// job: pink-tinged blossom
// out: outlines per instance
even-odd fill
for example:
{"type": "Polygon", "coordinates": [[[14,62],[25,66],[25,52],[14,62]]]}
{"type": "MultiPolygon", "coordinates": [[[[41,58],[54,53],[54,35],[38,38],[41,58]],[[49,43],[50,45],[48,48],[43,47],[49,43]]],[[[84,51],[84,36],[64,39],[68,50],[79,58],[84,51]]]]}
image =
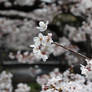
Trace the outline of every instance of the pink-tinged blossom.
{"type": "Polygon", "coordinates": [[[9,58],[13,60],[14,59],[15,59],[20,63],[26,63],[30,64],[34,63],[39,62],[39,59],[35,57],[33,53],[31,52],[26,51],[23,53],[20,52],[22,51],[17,51],[17,53],[15,54],[11,52],[10,54],[9,52],[9,58]]]}
{"type": "Polygon", "coordinates": [[[81,75],[72,73],[68,70],[63,73],[60,73],[57,69],[53,71],[53,74],[51,73],[47,75],[45,74],[46,75],[42,75],[37,78],[37,82],[42,86],[42,91],[40,92],[91,92],[92,91],[91,86],[92,88],[92,83],[89,81],[88,80],[86,85],[85,86],[85,81],[86,81],[83,75],[82,77],[81,75]],[[51,76],[54,74],[56,76],[51,76]]]}
{"type": "Polygon", "coordinates": [[[50,55],[53,51],[53,47],[52,42],[53,42],[52,38],[52,34],[50,33],[49,32],[47,36],[42,35],[44,34],[39,33],[38,37],[34,37],[34,45],[30,45],[32,48],[33,46],[33,51],[34,55],[38,58],[42,58],[44,62],[45,61],[48,59],[49,53],[50,55]]]}

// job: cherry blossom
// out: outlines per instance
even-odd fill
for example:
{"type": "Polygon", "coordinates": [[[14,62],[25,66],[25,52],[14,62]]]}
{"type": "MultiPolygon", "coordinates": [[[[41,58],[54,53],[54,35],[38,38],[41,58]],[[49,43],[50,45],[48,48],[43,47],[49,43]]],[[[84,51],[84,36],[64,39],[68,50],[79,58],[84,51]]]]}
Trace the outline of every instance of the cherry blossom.
{"type": "Polygon", "coordinates": [[[81,73],[85,75],[86,75],[86,78],[88,76],[88,72],[92,71],[92,59],[88,60],[89,59],[84,60],[87,62],[87,65],[85,66],[81,64],[81,68],[79,69],[81,69],[81,73]]]}
{"type": "Polygon", "coordinates": [[[86,85],[85,83],[86,80],[85,77],[78,74],[71,73],[70,70],[67,70],[63,73],[58,72],[60,71],[55,71],[58,69],[56,69],[47,75],[45,74],[46,75],[42,75],[37,78],[37,82],[42,86],[42,91],[40,92],[83,92],[81,91],[87,92],[91,92],[92,91],[91,86],[92,88],[92,82],[89,81],[88,80],[86,85]],[[53,76],[54,73],[55,76],[53,76]]]}
{"type": "Polygon", "coordinates": [[[38,29],[42,32],[44,32],[46,29],[47,31],[48,21],[45,23],[42,21],[39,22],[39,27],[36,28],[38,29]]]}
{"type": "Polygon", "coordinates": [[[81,70],[81,74],[83,74],[87,76],[88,72],[88,69],[86,68],[87,67],[81,64],[81,68],[80,68],[81,70]]]}
{"type": "Polygon", "coordinates": [[[34,55],[38,58],[42,58],[44,62],[45,61],[48,59],[49,53],[50,55],[53,51],[53,47],[52,42],[53,42],[52,38],[52,34],[50,33],[49,32],[47,36],[42,35],[44,34],[39,33],[38,37],[34,37],[34,45],[30,45],[32,48],[33,46],[33,51],[34,55]]]}
{"type": "Polygon", "coordinates": [[[9,58],[13,60],[15,59],[20,63],[26,63],[30,64],[34,63],[39,62],[39,59],[35,57],[33,53],[28,51],[26,51],[22,53],[20,52],[22,51],[17,51],[17,53],[15,54],[12,52],[9,53],[9,58]]]}
{"type": "Polygon", "coordinates": [[[15,89],[15,92],[30,92],[30,87],[26,84],[20,83],[17,85],[17,89],[15,89]]]}
{"type": "Polygon", "coordinates": [[[2,71],[0,75],[0,92],[12,92],[13,87],[12,84],[12,80],[11,80],[13,76],[12,74],[7,72],[8,71],[2,71]]]}

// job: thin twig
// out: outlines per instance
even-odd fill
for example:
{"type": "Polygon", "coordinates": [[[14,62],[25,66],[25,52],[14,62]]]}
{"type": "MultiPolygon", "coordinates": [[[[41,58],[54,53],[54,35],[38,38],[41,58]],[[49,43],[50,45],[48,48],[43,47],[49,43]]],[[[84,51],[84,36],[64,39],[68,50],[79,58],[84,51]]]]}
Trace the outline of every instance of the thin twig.
{"type": "Polygon", "coordinates": [[[69,48],[66,47],[58,43],[54,42],[51,44],[54,44],[63,48],[66,50],[67,50],[81,57],[86,60],[86,59],[90,60],[90,58],[88,58],[88,57],[84,55],[74,51],[69,48]]]}

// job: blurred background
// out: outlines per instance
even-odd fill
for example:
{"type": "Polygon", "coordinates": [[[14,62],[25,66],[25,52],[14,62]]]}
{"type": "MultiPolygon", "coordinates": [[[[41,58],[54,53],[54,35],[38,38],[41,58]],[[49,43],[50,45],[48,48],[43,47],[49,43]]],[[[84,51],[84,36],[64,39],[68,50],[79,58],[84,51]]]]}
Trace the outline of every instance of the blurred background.
{"type": "MultiPolygon", "coordinates": [[[[0,71],[2,76],[3,71],[9,72],[13,75],[12,77],[12,81],[10,81],[10,86],[12,86],[10,91],[3,91],[6,92],[13,92],[12,89],[16,89],[18,83],[25,83],[29,85],[29,88],[31,85],[31,92],[40,92],[41,88],[39,84],[37,82],[37,77],[43,74],[47,74],[53,70],[53,69],[57,68],[62,72],[63,72],[69,68],[73,68],[74,73],[80,73],[80,63],[85,64],[84,59],[69,52],[60,47],[56,46],[55,48],[55,52],[49,56],[49,58],[45,63],[41,60],[37,60],[33,54],[32,52],[32,48],[29,47],[30,44],[33,44],[33,37],[37,36],[39,32],[36,28],[39,24],[39,21],[45,21],[43,22],[49,21],[48,28],[46,32],[51,32],[53,35],[52,39],[56,42],[57,42],[69,48],[86,56],[90,58],[91,58],[92,54],[92,0],[0,0],[0,71]]],[[[92,79],[92,78],[90,76],[88,77],[92,79]]],[[[2,91],[0,91],[0,92],[4,92],[2,91]]]]}

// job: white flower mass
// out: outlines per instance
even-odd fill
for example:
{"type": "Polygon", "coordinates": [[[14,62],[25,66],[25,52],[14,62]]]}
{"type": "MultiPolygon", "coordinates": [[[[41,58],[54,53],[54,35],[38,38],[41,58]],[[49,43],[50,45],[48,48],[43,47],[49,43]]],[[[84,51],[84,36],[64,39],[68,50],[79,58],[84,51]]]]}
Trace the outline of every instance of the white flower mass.
{"type": "Polygon", "coordinates": [[[14,90],[16,91],[13,91],[12,79],[13,75],[13,74],[6,71],[2,71],[0,74],[0,92],[26,92],[30,92],[31,88],[26,84],[22,83],[20,83],[17,85],[17,89],[14,90]]]}
{"type": "Polygon", "coordinates": [[[88,72],[92,71],[92,59],[90,60],[86,59],[87,65],[85,66],[81,64],[81,73],[87,76],[88,76],[88,72]]]}
{"type": "MultiPolygon", "coordinates": [[[[53,52],[53,43],[52,45],[53,42],[52,37],[52,33],[48,33],[46,36],[41,33],[40,34],[39,32],[38,37],[34,37],[33,39],[34,43],[34,45],[30,45],[30,47],[33,47],[33,52],[35,56],[39,59],[41,59],[42,57],[43,61],[46,61],[47,60],[49,55],[53,52]]],[[[49,23],[44,24],[44,22],[39,22],[40,27],[38,27],[42,33],[42,29],[43,30],[45,31],[47,28],[47,24],[49,23]]]]}
{"type": "MultiPolygon", "coordinates": [[[[35,78],[36,74],[37,76],[37,80],[38,84],[40,84],[41,88],[40,92],[92,92],[92,75],[90,75],[91,82],[88,78],[91,71],[92,73],[92,59],[83,59],[81,63],[81,60],[76,56],[69,52],[70,51],[61,47],[63,47],[71,49],[72,51],[76,51],[77,54],[83,53],[84,55],[88,57],[92,57],[92,0],[0,0],[0,31],[0,48],[5,50],[6,51],[4,54],[0,53],[2,56],[7,55],[5,53],[12,50],[16,51],[16,54],[12,52],[9,52],[9,58],[11,59],[19,62],[18,65],[24,64],[23,67],[26,63],[29,64],[33,64],[33,66],[36,62],[38,65],[40,61],[43,60],[42,64],[46,62],[48,64],[46,61],[52,60],[54,63],[58,63],[59,60],[61,65],[66,63],[67,69],[71,66],[79,65],[80,67],[81,74],[76,74],[72,72],[69,70],[63,71],[63,73],[59,72],[59,69],[56,69],[48,74],[44,74],[40,76],[38,76],[39,74],[44,73],[42,69],[38,68],[36,69],[32,67],[29,69],[30,73],[29,75],[30,75],[35,78]],[[59,45],[54,44],[54,40],[58,42],[59,45]],[[38,26],[36,28],[36,26],[38,22],[38,26]],[[49,56],[53,56],[50,59],[49,56]],[[29,48],[29,44],[30,46],[32,48],[29,48]],[[53,61],[58,61],[56,62],[53,61]]],[[[13,83],[12,80],[13,74],[6,71],[2,71],[0,74],[0,92],[29,92],[31,91],[31,87],[26,83],[18,83],[17,88],[13,87],[13,83]]],[[[59,68],[63,68],[64,67],[59,66],[59,68]]],[[[0,66],[0,71],[2,67],[3,66],[0,66]]],[[[51,61],[50,64],[52,63],[51,61]]],[[[50,66],[46,67],[47,68],[50,66]]]]}
{"type": "Polygon", "coordinates": [[[5,71],[3,71],[0,75],[0,92],[12,92],[13,91],[12,80],[10,79],[14,76],[12,74],[5,71]]]}
{"type": "Polygon", "coordinates": [[[17,86],[17,89],[15,89],[15,92],[30,92],[30,88],[27,84],[21,83],[20,82],[17,86]]]}
{"type": "Polygon", "coordinates": [[[45,61],[48,59],[49,53],[50,55],[53,51],[53,45],[51,44],[53,41],[51,37],[53,35],[50,33],[49,32],[47,36],[45,36],[40,33],[39,32],[39,36],[34,38],[34,45],[31,45],[32,48],[33,46],[33,51],[34,55],[38,58],[42,58],[44,62],[45,61]]]}
{"type": "Polygon", "coordinates": [[[50,75],[44,75],[40,76],[37,78],[37,82],[42,86],[42,91],[40,92],[91,92],[92,91],[91,86],[92,88],[92,82],[88,81],[87,82],[85,85],[86,79],[84,77],[78,74],[76,74],[72,73],[68,70],[61,74],[56,68],[55,70],[50,73],[48,74],[50,75]]]}
{"type": "Polygon", "coordinates": [[[48,22],[48,21],[45,23],[42,21],[39,22],[39,27],[36,28],[38,29],[42,32],[46,31],[47,30],[48,22]]]}

